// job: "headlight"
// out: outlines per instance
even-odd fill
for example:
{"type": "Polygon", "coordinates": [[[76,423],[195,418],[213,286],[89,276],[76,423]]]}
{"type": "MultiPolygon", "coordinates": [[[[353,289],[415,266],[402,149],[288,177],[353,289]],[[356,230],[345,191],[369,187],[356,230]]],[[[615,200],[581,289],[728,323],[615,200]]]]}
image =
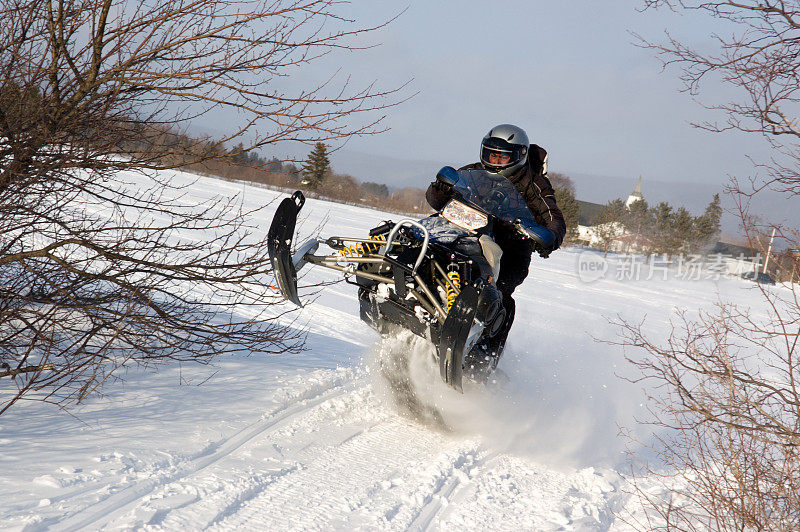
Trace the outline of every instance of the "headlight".
{"type": "Polygon", "coordinates": [[[488,224],[488,216],[478,210],[471,208],[456,200],[451,200],[442,212],[443,217],[449,221],[465,229],[472,230],[480,229],[488,224]]]}

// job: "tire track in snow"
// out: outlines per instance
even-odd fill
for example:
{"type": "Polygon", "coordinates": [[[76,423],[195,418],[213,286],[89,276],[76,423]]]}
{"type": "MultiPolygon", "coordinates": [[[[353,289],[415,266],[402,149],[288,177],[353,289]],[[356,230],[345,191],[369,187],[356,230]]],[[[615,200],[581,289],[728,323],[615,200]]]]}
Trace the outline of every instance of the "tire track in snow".
{"type": "Polygon", "coordinates": [[[478,460],[470,461],[468,457],[480,454],[480,448],[476,448],[472,453],[466,452],[461,455],[458,460],[453,463],[453,467],[450,475],[442,480],[438,487],[430,496],[427,504],[420,508],[418,513],[408,528],[413,531],[421,531],[428,530],[433,522],[443,515],[452,503],[458,502],[469,488],[475,475],[476,469],[480,471],[488,466],[500,453],[496,451],[488,452],[478,460]]]}
{"type": "Polygon", "coordinates": [[[366,379],[362,377],[348,382],[341,378],[334,381],[327,386],[319,385],[311,388],[288,404],[271,413],[269,417],[261,420],[241,430],[234,435],[208,446],[203,450],[174,467],[172,472],[153,478],[147,479],[121,489],[102,500],[63,519],[54,519],[37,523],[34,529],[43,529],[56,524],[60,530],[76,530],[89,527],[98,528],[112,520],[145,496],[168,484],[176,482],[200,471],[229,455],[250,441],[269,432],[279,429],[282,423],[331,399],[343,395],[349,391],[363,385],[366,379]]]}
{"type": "Polygon", "coordinates": [[[455,441],[428,429],[393,416],[335,445],[312,449],[295,459],[301,462],[301,467],[269,484],[258,496],[242,504],[237,512],[218,522],[214,530],[260,529],[269,530],[306,529],[406,529],[442,488],[449,485],[454,469],[475,467],[470,457],[476,455],[478,443],[455,441]]]}
{"type": "Polygon", "coordinates": [[[240,512],[251,501],[258,498],[272,484],[278,481],[292,483],[296,481],[295,475],[308,467],[301,461],[309,454],[313,454],[319,442],[301,443],[294,452],[287,447],[310,434],[321,433],[326,444],[341,447],[375,426],[378,422],[360,425],[364,417],[362,413],[371,395],[371,389],[367,386],[362,386],[340,396],[333,397],[281,423],[281,430],[270,432],[268,442],[255,442],[247,452],[259,455],[266,449],[280,449],[281,461],[284,465],[279,471],[266,473],[251,469],[236,474],[235,480],[211,478],[211,483],[216,485],[209,493],[204,494],[198,505],[179,512],[173,512],[158,522],[151,519],[147,525],[161,526],[166,530],[207,528],[216,526],[240,512]],[[349,425],[346,418],[356,418],[360,421],[357,429],[349,428],[338,435],[330,434],[330,427],[338,424],[349,425]],[[233,484],[237,486],[237,493],[230,489],[233,484]]]}
{"type": "Polygon", "coordinates": [[[211,474],[208,478],[192,479],[191,485],[183,482],[170,484],[164,487],[166,491],[161,498],[147,500],[142,506],[136,508],[137,525],[145,526],[149,529],[162,528],[168,530],[181,530],[204,529],[220,521],[230,514],[237,512],[240,507],[263,491],[266,486],[283,476],[290,474],[298,468],[297,464],[265,473],[255,473],[251,470],[241,472],[233,478],[221,479],[211,474]],[[185,503],[176,506],[171,500],[185,496],[187,491],[194,492],[185,503]]]}

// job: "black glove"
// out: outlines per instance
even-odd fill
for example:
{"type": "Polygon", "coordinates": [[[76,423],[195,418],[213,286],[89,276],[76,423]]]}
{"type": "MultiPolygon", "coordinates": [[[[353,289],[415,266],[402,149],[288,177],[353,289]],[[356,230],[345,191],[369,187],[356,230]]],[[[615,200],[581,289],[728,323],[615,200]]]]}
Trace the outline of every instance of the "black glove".
{"type": "Polygon", "coordinates": [[[553,232],[554,236],[554,239],[550,246],[544,249],[537,250],[539,254],[542,258],[546,258],[554,251],[558,249],[563,241],[563,237],[559,237],[559,233],[553,232]]]}
{"type": "Polygon", "coordinates": [[[443,194],[449,196],[453,196],[453,186],[443,181],[437,180],[431,183],[431,187],[438,193],[443,194]]]}

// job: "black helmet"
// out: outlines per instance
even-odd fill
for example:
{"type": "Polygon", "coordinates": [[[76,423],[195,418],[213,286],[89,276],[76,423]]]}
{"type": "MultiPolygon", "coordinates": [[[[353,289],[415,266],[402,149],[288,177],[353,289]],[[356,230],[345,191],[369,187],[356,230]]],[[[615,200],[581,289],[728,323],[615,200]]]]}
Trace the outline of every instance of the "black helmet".
{"type": "Polygon", "coordinates": [[[516,126],[508,124],[501,124],[491,129],[486,135],[481,144],[480,161],[486,170],[499,173],[505,177],[512,175],[527,162],[528,154],[529,140],[525,131],[516,126]]]}

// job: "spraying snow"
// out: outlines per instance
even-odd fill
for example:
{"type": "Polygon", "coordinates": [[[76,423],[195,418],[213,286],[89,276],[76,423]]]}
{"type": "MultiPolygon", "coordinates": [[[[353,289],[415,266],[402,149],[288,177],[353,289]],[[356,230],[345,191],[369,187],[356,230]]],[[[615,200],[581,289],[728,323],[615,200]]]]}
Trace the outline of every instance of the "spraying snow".
{"type": "Polygon", "coordinates": [[[431,343],[405,330],[392,335],[383,335],[368,354],[368,365],[377,395],[387,406],[408,419],[457,438],[480,438],[486,447],[495,451],[533,458],[563,468],[596,464],[618,465],[623,458],[625,441],[618,437],[619,423],[634,424],[633,415],[639,410],[630,407],[630,392],[624,382],[612,381],[618,388],[609,390],[607,386],[596,386],[606,394],[584,396],[575,392],[575,386],[582,390],[594,390],[593,382],[604,373],[600,363],[583,360],[571,361],[576,367],[565,369],[573,378],[567,385],[550,376],[551,369],[531,364],[523,364],[518,352],[510,345],[495,374],[485,384],[466,379],[463,395],[442,383],[431,343]]]}

